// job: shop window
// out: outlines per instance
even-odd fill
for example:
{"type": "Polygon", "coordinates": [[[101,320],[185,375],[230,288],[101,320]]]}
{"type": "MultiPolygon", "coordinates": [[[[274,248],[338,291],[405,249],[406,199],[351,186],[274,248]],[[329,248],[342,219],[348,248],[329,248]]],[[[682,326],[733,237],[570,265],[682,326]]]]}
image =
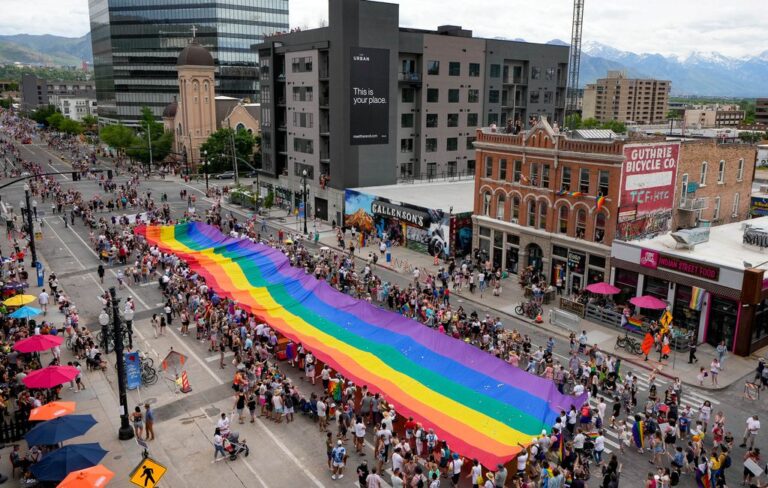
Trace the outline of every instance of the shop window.
{"type": "Polygon", "coordinates": [[[511,222],[515,223],[519,223],[520,207],[521,202],[519,197],[513,196],[511,203],[511,222]]]}
{"type": "Polygon", "coordinates": [[[587,214],[586,210],[580,208],[576,213],[576,238],[583,239],[586,234],[587,214]]]}
{"type": "Polygon", "coordinates": [[[737,320],[737,303],[733,300],[722,297],[715,296],[711,296],[710,301],[711,299],[709,324],[706,341],[715,348],[723,340],[728,350],[732,349],[737,320]]]}
{"type": "Polygon", "coordinates": [[[597,213],[595,220],[594,242],[598,243],[602,243],[604,238],[605,232],[605,228],[606,220],[605,213],[601,211],[602,212],[597,213]]]}
{"type": "Polygon", "coordinates": [[[753,343],[762,339],[768,336],[768,300],[763,300],[757,307],[752,329],[752,341],[753,343]]]}
{"type": "Polygon", "coordinates": [[[562,169],[561,184],[560,186],[563,191],[570,191],[571,183],[571,168],[568,166],[563,166],[562,169]]]}
{"type": "Polygon", "coordinates": [[[676,284],[675,299],[673,310],[673,321],[676,327],[680,329],[684,332],[696,335],[699,327],[701,311],[689,308],[692,295],[692,287],[680,284],[676,284]]]}
{"type": "Polygon", "coordinates": [[[491,216],[490,215],[491,195],[490,192],[486,191],[483,195],[483,215],[487,216],[491,216]]]}
{"type": "Polygon", "coordinates": [[[494,269],[500,268],[502,263],[503,251],[503,241],[504,233],[499,231],[494,231],[493,240],[493,253],[491,257],[491,261],[494,269]]]}
{"type": "Polygon", "coordinates": [[[548,205],[546,201],[539,202],[539,212],[537,226],[540,230],[541,229],[545,230],[546,228],[547,221],[548,205]]]}
{"type": "Polygon", "coordinates": [[[668,297],[669,285],[669,281],[651,276],[646,276],[645,281],[643,295],[650,295],[660,299],[666,301],[668,297]]]}
{"type": "MultiPolygon", "coordinates": [[[[508,241],[506,252],[506,269],[508,273],[514,274],[518,274],[519,250],[517,246],[511,246],[508,241]]],[[[509,233],[508,235],[507,235],[509,240],[509,233]]]]}
{"type": "Polygon", "coordinates": [[[527,215],[527,225],[533,228],[535,227],[536,219],[536,204],[534,199],[530,199],[528,202],[527,215]]]}
{"type": "Polygon", "coordinates": [[[633,271],[617,268],[614,285],[621,290],[620,293],[615,296],[615,303],[622,304],[628,303],[631,298],[637,296],[637,289],[639,274],[633,271]]]}
{"type": "Polygon", "coordinates": [[[505,195],[504,193],[500,193],[497,198],[496,217],[497,219],[502,220],[504,219],[504,209],[506,200],[505,195]]]}
{"type": "Polygon", "coordinates": [[[568,230],[568,225],[569,209],[567,205],[563,205],[559,208],[558,215],[558,229],[559,233],[563,234],[567,234],[568,230]]]}

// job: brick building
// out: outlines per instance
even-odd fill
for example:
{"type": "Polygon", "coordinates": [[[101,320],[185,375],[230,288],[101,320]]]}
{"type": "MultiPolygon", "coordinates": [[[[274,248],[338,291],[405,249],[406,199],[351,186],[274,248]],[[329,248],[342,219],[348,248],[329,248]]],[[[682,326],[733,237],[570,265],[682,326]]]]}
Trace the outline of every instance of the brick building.
{"type": "Polygon", "coordinates": [[[719,144],[714,141],[687,141],[682,144],[681,149],[672,225],[673,229],[694,227],[701,223],[716,225],[743,220],[749,218],[750,200],[757,152],[755,146],[736,144],[719,144]]]}
{"type": "Polygon", "coordinates": [[[618,71],[609,71],[607,77],[596,80],[594,84],[587,84],[584,90],[582,115],[583,119],[594,118],[601,122],[606,122],[614,120],[622,122],[633,122],[639,124],[654,124],[666,122],[671,84],[670,80],[642,79],[635,79],[627,78],[625,73],[618,71]]]}
{"type": "Polygon", "coordinates": [[[476,194],[473,222],[473,247],[482,250],[494,265],[514,275],[529,265],[539,271],[553,284],[562,279],[567,289],[579,289],[590,283],[608,280],[610,267],[610,248],[614,235],[623,158],[623,141],[599,142],[573,139],[554,131],[544,117],[531,130],[515,135],[492,132],[488,129],[478,129],[475,145],[477,151],[476,194]],[[598,194],[607,197],[601,209],[597,209],[598,194]]]}

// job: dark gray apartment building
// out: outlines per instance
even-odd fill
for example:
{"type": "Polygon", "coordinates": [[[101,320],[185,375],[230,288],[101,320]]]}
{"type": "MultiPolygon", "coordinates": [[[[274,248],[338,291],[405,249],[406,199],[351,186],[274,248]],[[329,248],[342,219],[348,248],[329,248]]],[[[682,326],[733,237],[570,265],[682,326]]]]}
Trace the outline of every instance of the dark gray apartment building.
{"type": "Polygon", "coordinates": [[[262,154],[262,185],[274,191],[278,201],[297,205],[301,198],[301,181],[305,170],[310,194],[310,213],[326,220],[340,222],[346,188],[385,185],[408,179],[473,174],[475,165],[473,143],[477,126],[496,124],[502,131],[508,120],[519,119],[525,127],[531,115],[547,115],[550,120],[563,120],[568,47],[474,38],[471,31],[455,26],[442,26],[433,31],[399,27],[399,5],[365,0],[329,0],[329,27],[268,37],[264,42],[253,46],[259,60],[261,92],[262,154]]]}
{"type": "Polygon", "coordinates": [[[180,52],[193,36],[213,54],[216,65],[216,93],[241,99],[248,98],[254,101],[258,96],[258,75],[250,46],[267,36],[288,29],[288,0],[89,0],[89,6],[96,86],[101,121],[134,124],[138,119],[142,106],[149,106],[159,119],[167,104],[178,94],[176,60],[180,52]]]}
{"type": "Polygon", "coordinates": [[[93,81],[81,81],[47,80],[36,76],[32,74],[23,74],[20,82],[21,102],[21,108],[25,111],[33,111],[42,105],[44,106],[49,104],[58,106],[58,100],[62,97],[74,97],[88,99],[95,97],[95,87],[93,81]]]}

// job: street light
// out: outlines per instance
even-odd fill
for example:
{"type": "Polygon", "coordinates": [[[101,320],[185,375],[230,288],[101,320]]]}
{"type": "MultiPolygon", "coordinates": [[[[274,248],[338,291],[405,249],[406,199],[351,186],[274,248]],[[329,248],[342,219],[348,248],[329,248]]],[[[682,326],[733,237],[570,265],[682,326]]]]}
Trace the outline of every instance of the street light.
{"type": "Polygon", "coordinates": [[[124,310],[123,315],[128,333],[129,346],[129,350],[133,349],[132,337],[133,335],[132,323],[134,318],[134,312],[132,308],[126,307],[124,310]]]}
{"type": "Polygon", "coordinates": [[[205,176],[206,192],[207,194],[209,182],[208,181],[209,164],[207,154],[207,150],[203,150],[204,160],[204,170],[205,176]]]}
{"type": "Polygon", "coordinates": [[[103,309],[98,318],[99,323],[101,326],[101,332],[103,340],[102,346],[104,347],[104,353],[106,354],[108,351],[108,336],[109,332],[107,327],[109,323],[109,316],[106,311],[106,309],[103,309]]]}
{"type": "Polygon", "coordinates": [[[32,208],[30,202],[30,187],[26,184],[24,185],[25,197],[26,219],[27,221],[28,233],[30,248],[32,255],[32,268],[37,270],[37,259],[35,239],[33,226],[32,215],[32,208]]]}
{"type": "Polygon", "coordinates": [[[125,367],[123,355],[123,337],[122,330],[118,308],[118,300],[115,287],[109,288],[112,304],[114,346],[117,362],[118,384],[121,424],[118,433],[119,440],[129,440],[134,437],[134,433],[129,424],[126,389],[125,367]]]}
{"type": "Polygon", "coordinates": [[[303,229],[304,235],[308,235],[307,220],[307,184],[306,186],[307,171],[305,168],[302,172],[302,186],[303,206],[304,222],[303,229]]]}

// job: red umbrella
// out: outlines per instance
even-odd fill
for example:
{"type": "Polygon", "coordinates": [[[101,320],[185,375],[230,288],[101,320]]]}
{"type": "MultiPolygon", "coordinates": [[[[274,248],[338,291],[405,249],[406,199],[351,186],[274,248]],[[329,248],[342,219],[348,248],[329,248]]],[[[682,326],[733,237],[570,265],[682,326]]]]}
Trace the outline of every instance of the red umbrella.
{"type": "Polygon", "coordinates": [[[23,379],[24,384],[29,388],[34,388],[38,389],[51,388],[73,380],[77,376],[78,372],[77,368],[70,366],[50,366],[34,371],[28,375],[23,379]]]}
{"type": "Polygon", "coordinates": [[[23,353],[29,353],[42,351],[50,349],[58,345],[61,345],[64,340],[63,337],[55,336],[47,334],[42,335],[35,335],[22,340],[16,343],[13,347],[16,350],[23,353]]]}
{"type": "Polygon", "coordinates": [[[659,310],[667,308],[667,303],[655,297],[648,295],[644,295],[639,297],[634,297],[630,299],[630,303],[636,306],[641,308],[652,309],[657,309],[659,310]]]}
{"type": "Polygon", "coordinates": [[[607,283],[603,282],[594,283],[587,286],[586,290],[593,293],[604,295],[611,295],[620,293],[620,289],[607,283]]]}

